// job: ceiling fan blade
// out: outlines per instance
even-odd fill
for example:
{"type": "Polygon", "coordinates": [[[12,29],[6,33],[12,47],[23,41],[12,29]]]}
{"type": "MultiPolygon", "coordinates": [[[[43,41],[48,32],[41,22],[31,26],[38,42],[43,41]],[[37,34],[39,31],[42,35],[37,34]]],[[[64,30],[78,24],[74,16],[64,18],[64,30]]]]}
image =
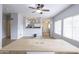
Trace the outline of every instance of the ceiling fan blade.
{"type": "Polygon", "coordinates": [[[31,7],[28,8],[35,9],[37,8],[31,7]]]}
{"type": "Polygon", "coordinates": [[[51,11],[47,9],[46,9],[42,9],[42,11],[51,11]]]}

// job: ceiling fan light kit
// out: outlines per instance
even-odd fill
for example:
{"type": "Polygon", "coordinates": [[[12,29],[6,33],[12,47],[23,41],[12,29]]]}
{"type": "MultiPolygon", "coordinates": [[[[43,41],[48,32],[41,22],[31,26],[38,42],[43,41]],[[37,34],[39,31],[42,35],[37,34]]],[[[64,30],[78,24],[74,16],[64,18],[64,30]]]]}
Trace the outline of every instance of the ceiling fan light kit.
{"type": "Polygon", "coordinates": [[[43,12],[40,10],[36,10],[36,12],[41,13],[39,12],[43,12]]]}

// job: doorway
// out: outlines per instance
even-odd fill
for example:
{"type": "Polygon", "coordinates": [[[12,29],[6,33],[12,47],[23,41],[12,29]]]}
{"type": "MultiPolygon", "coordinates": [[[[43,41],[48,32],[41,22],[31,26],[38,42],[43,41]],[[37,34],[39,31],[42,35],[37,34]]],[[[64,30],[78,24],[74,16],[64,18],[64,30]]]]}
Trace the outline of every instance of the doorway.
{"type": "Polygon", "coordinates": [[[9,40],[11,37],[10,26],[11,25],[10,22],[11,24],[10,19],[10,15],[6,15],[6,36],[9,40]]]}
{"type": "Polygon", "coordinates": [[[3,30],[5,37],[3,38],[2,45],[4,46],[10,43],[11,41],[11,15],[9,14],[4,14],[3,17],[3,26],[4,24],[3,28],[4,32],[3,30]]]}
{"type": "Polygon", "coordinates": [[[42,32],[43,38],[49,38],[50,36],[50,19],[46,19],[42,21],[42,32]]]}

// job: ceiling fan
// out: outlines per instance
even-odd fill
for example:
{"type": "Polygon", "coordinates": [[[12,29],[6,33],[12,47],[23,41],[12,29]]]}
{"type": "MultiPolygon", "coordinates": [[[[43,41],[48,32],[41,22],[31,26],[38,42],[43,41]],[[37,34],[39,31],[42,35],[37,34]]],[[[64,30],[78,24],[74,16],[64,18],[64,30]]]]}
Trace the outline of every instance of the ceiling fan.
{"type": "Polygon", "coordinates": [[[35,7],[29,6],[29,8],[34,9],[36,10],[31,13],[33,13],[37,12],[41,14],[43,14],[44,11],[47,12],[51,11],[48,9],[43,9],[44,5],[45,4],[36,4],[35,7]]]}

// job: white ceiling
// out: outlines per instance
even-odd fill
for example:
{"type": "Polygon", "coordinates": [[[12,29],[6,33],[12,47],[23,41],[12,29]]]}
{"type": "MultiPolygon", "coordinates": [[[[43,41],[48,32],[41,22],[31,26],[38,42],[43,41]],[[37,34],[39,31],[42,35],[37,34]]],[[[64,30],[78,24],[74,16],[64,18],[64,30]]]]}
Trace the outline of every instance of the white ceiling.
{"type": "Polygon", "coordinates": [[[45,4],[44,8],[47,9],[51,10],[48,12],[44,12],[42,15],[38,13],[33,13],[31,12],[35,10],[28,8],[30,6],[36,6],[33,4],[4,4],[3,7],[3,12],[6,13],[22,13],[23,15],[30,16],[43,17],[48,17],[52,16],[53,17],[54,16],[63,10],[70,6],[70,4],[45,4]]]}

